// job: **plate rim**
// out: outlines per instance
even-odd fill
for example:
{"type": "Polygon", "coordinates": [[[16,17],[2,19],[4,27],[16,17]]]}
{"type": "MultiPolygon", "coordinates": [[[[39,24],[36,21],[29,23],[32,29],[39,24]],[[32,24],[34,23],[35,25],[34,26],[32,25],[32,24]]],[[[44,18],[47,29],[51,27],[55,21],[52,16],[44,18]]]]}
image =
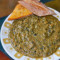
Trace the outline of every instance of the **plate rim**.
{"type": "Polygon", "coordinates": [[[1,43],[4,50],[7,54],[9,56],[13,59],[16,59],[14,58],[13,57],[7,50],[4,46],[3,42],[2,33],[2,28],[6,20],[8,20],[8,18],[9,18],[11,14],[9,15],[8,15],[6,19],[4,21],[1,27],[1,43]]]}

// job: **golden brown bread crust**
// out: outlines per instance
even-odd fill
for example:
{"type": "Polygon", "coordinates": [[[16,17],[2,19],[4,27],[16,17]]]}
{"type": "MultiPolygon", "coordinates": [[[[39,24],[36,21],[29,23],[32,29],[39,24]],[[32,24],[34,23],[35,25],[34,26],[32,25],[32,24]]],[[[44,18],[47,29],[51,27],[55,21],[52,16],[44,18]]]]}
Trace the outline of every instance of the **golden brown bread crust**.
{"type": "Polygon", "coordinates": [[[31,12],[27,9],[21,5],[19,4],[17,4],[17,5],[13,11],[11,15],[8,19],[9,20],[19,19],[20,18],[31,15],[33,13],[31,12]]]}

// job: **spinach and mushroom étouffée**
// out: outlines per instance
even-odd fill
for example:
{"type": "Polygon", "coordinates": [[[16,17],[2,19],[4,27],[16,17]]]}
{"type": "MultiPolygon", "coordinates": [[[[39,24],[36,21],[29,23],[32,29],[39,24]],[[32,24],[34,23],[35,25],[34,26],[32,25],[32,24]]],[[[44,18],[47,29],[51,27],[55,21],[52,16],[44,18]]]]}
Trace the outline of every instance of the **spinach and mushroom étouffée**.
{"type": "Polygon", "coordinates": [[[35,15],[32,15],[24,18],[22,18],[18,20],[14,20],[14,21],[11,26],[10,28],[9,37],[9,38],[11,41],[12,46],[16,49],[15,50],[22,54],[25,54],[23,55],[28,56],[34,58],[46,57],[49,56],[55,52],[56,52],[56,51],[60,45],[59,46],[60,40],[60,24],[57,18],[53,17],[54,16],[49,16],[39,17],[35,15]]]}

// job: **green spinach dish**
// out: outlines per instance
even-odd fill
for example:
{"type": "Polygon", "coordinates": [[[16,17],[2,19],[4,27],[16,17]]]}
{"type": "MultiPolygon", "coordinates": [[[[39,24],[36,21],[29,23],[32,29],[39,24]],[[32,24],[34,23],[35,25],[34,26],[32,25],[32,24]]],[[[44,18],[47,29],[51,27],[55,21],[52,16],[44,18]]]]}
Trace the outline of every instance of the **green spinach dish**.
{"type": "Polygon", "coordinates": [[[11,41],[11,43],[15,50],[20,53],[26,56],[33,58],[47,57],[51,55],[56,52],[60,45],[60,23],[57,18],[56,18],[52,16],[45,16],[41,17],[34,15],[29,16],[24,18],[22,18],[18,20],[14,20],[10,28],[9,37],[9,38],[11,41]]]}

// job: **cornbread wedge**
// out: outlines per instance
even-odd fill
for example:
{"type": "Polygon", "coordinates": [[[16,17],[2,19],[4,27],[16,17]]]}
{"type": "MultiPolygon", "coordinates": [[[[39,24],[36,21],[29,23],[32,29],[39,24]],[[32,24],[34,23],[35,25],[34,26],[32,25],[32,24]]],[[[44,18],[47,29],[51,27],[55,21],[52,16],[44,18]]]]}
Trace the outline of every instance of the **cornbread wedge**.
{"type": "Polygon", "coordinates": [[[21,5],[19,4],[18,4],[13,11],[11,15],[8,19],[8,20],[12,20],[21,18],[32,14],[32,12],[31,12],[27,9],[21,5]]]}

